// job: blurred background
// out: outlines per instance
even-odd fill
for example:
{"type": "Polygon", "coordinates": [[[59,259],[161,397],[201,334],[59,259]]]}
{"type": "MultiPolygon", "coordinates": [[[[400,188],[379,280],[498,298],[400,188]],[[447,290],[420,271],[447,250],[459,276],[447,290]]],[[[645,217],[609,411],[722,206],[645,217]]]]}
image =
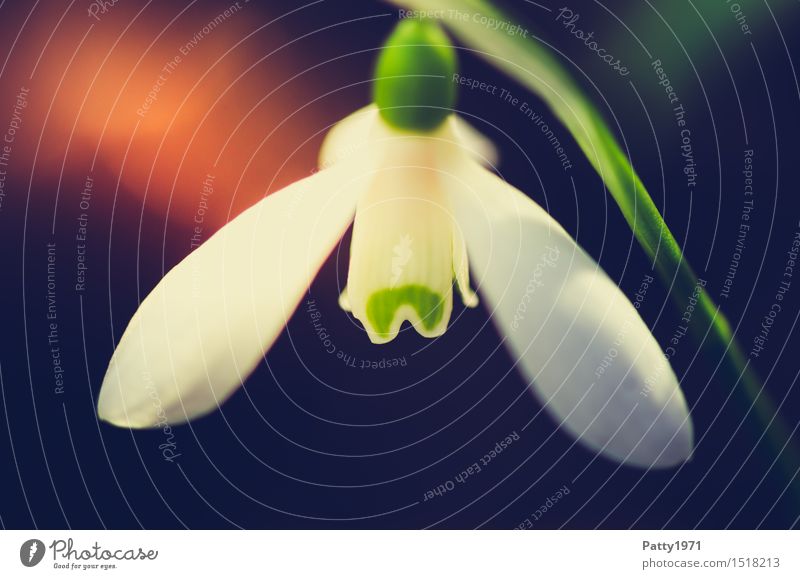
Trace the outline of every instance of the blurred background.
{"type": "MultiPolygon", "coordinates": [[[[682,338],[671,361],[692,411],[698,445],[691,461],[673,470],[645,472],[597,458],[560,431],[531,395],[484,309],[464,310],[457,302],[449,332],[432,342],[407,331],[388,346],[372,346],[360,326],[336,305],[347,272],[348,234],[308,292],[340,358],[315,334],[306,300],[258,370],[219,412],[171,431],[125,431],[97,421],[94,405],[109,358],[138,303],[194,245],[265,195],[311,173],[327,128],[368,102],[375,53],[398,19],[398,8],[384,2],[276,1],[89,2],[44,0],[0,3],[0,260],[0,383],[2,488],[0,523],[7,528],[518,528],[784,528],[797,525],[800,514],[799,465],[768,444],[749,410],[690,335],[682,338]],[[510,435],[519,439],[463,483],[454,479],[510,435]]],[[[750,352],[784,280],[790,280],[762,352],[749,359],[792,429],[800,422],[797,324],[800,281],[783,277],[800,219],[796,178],[800,88],[795,68],[800,10],[797,2],[569,1],[574,22],[627,67],[627,76],[612,69],[565,27],[564,5],[542,2],[499,2],[527,34],[549,44],[610,122],[694,267],[728,318],[746,353],[750,352]],[[688,179],[674,107],[682,104],[691,141],[694,179],[688,179]],[[727,297],[720,297],[733,259],[739,264],[727,297]],[[653,62],[659,61],[674,91],[666,91],[653,62]],[[755,194],[744,196],[748,178],[755,194]]],[[[502,176],[547,208],[633,299],[653,270],[615,204],[569,134],[536,97],[469,51],[459,50],[462,75],[497,86],[519,100],[516,104],[483,91],[462,88],[458,109],[498,145],[502,176]],[[566,169],[546,137],[521,110],[522,103],[545,118],[570,160],[566,169]]],[[[642,299],[640,313],[664,347],[683,322],[657,277],[642,299]]]]}

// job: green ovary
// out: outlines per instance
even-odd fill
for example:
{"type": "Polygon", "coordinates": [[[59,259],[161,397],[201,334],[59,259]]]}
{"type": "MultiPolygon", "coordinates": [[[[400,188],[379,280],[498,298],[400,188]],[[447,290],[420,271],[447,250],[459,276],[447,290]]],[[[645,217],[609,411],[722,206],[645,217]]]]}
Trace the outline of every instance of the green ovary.
{"type": "Polygon", "coordinates": [[[373,99],[380,111],[382,118],[394,128],[414,132],[429,132],[439,127],[454,109],[457,93],[453,78],[458,69],[456,54],[448,37],[435,21],[406,19],[400,22],[387,40],[378,57],[373,86],[373,99]]]}
{"type": "Polygon", "coordinates": [[[366,307],[366,314],[370,323],[377,333],[383,335],[388,335],[396,312],[402,305],[409,305],[413,307],[419,317],[424,328],[429,331],[433,330],[441,321],[444,313],[444,297],[424,286],[412,284],[394,288],[380,290],[369,297],[366,307]]]}

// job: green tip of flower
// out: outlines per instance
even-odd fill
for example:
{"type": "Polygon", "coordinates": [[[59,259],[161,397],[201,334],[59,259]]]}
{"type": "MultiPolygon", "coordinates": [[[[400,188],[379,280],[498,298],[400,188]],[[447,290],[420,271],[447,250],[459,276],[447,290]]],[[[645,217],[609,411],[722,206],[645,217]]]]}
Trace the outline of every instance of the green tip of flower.
{"type": "Polygon", "coordinates": [[[452,111],[456,101],[456,86],[453,82],[453,76],[457,70],[457,57],[450,40],[438,24],[432,20],[407,19],[400,22],[384,44],[377,61],[373,89],[373,98],[384,120],[396,128],[413,131],[430,131],[436,129],[452,111]]]}

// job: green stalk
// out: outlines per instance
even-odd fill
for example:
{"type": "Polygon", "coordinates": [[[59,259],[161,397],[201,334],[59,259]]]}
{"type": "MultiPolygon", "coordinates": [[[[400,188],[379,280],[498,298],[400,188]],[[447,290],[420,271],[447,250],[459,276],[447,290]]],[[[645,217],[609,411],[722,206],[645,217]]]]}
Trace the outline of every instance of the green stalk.
{"type": "MultiPolygon", "coordinates": [[[[493,65],[521,83],[541,98],[570,132],[611,193],[640,244],[654,262],[662,280],[671,290],[671,297],[680,311],[685,311],[699,281],[659,211],[603,117],[583,93],[548,47],[532,38],[509,34],[502,29],[484,25],[470,16],[477,12],[496,21],[513,24],[513,20],[486,0],[390,0],[397,5],[439,18],[457,38],[493,65]]],[[[800,455],[791,437],[791,433],[733,335],[729,323],[705,290],[701,288],[691,325],[693,336],[712,360],[720,360],[719,372],[743,397],[775,452],[781,452],[784,472],[792,477],[800,460],[800,455]]],[[[800,484],[795,483],[794,490],[800,494],[800,484]]]]}

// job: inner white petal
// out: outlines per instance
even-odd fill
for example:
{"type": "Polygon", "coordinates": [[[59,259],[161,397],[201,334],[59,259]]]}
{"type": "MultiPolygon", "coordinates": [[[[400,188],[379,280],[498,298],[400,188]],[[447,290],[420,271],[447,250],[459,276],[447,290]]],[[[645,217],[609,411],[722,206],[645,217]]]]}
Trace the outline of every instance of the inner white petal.
{"type": "Polygon", "coordinates": [[[371,340],[377,343],[387,342],[396,337],[403,322],[408,321],[422,336],[435,337],[445,332],[452,308],[453,258],[453,222],[447,198],[438,183],[438,176],[432,169],[416,167],[379,168],[369,190],[360,200],[354,224],[347,292],[347,297],[354,316],[362,322],[371,340]]]}
{"type": "Polygon", "coordinates": [[[363,153],[364,178],[370,182],[366,193],[360,198],[354,223],[348,286],[341,302],[364,326],[370,339],[377,343],[391,341],[406,320],[423,336],[434,337],[442,334],[447,328],[452,309],[453,294],[452,287],[455,279],[467,305],[474,306],[478,299],[469,288],[469,268],[462,233],[457,229],[444,181],[458,178],[451,170],[470,158],[466,147],[458,140],[452,123],[445,123],[434,133],[421,134],[399,131],[388,126],[378,117],[371,126],[369,151],[363,153]]]}

